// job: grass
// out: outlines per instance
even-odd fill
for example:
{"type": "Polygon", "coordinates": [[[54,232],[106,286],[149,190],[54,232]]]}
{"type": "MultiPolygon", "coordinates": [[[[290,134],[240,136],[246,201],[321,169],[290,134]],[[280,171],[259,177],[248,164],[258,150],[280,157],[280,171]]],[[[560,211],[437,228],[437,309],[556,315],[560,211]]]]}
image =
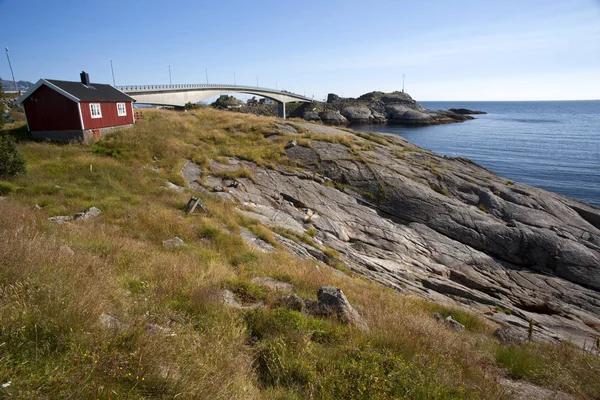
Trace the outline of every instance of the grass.
{"type": "MultiPolygon", "coordinates": [[[[286,163],[283,147],[291,138],[283,134],[272,142],[263,138],[274,129],[274,119],[206,109],[183,113],[147,109],[144,119],[130,129],[117,132],[94,145],[41,143],[24,140],[18,145],[28,164],[28,175],[0,182],[3,199],[0,205],[0,383],[11,381],[10,387],[0,388],[0,398],[209,398],[214,399],[409,398],[413,399],[498,398],[503,394],[496,381],[505,374],[587,398],[599,398],[600,361],[568,346],[553,346],[534,343],[515,348],[498,345],[487,322],[461,309],[442,306],[404,295],[353,274],[339,274],[331,268],[294,257],[279,245],[271,230],[238,212],[234,205],[208,195],[200,195],[208,212],[189,216],[181,209],[191,194],[163,189],[166,181],[175,179],[186,160],[220,160],[233,156],[265,165],[286,163]],[[319,286],[339,286],[371,327],[367,333],[333,320],[317,318],[278,307],[276,294],[250,282],[256,276],[268,276],[291,283],[300,296],[314,299],[319,286]],[[92,220],[59,225],[46,221],[49,216],[74,214],[90,206],[101,208],[103,214],[92,220]],[[271,254],[251,249],[239,235],[243,226],[278,248],[271,254]],[[265,303],[263,308],[244,310],[230,309],[220,302],[220,290],[229,289],[242,304],[265,303]],[[431,318],[432,311],[451,316],[467,328],[458,334],[431,318]],[[124,324],[120,331],[106,330],[99,321],[102,314],[111,314],[124,324]],[[174,236],[184,239],[186,246],[166,250],[161,242],[174,236]],[[170,335],[154,334],[145,328],[150,322],[172,330],[170,335]],[[149,164],[160,168],[160,173],[141,168],[149,164]]],[[[305,234],[286,235],[314,246],[315,227],[309,226],[305,234]]],[[[334,249],[322,248],[332,263],[342,262],[334,249]]],[[[356,145],[357,137],[338,141],[356,145]]],[[[304,140],[315,140],[304,131],[304,140]]]]}

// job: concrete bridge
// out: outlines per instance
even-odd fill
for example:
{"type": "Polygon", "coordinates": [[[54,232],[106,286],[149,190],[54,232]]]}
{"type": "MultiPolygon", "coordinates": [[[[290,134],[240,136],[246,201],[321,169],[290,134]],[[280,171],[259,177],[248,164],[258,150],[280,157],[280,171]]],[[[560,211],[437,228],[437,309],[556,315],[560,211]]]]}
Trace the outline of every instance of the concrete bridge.
{"type": "Polygon", "coordinates": [[[255,95],[271,99],[279,103],[279,114],[281,118],[286,118],[285,104],[289,102],[311,102],[315,100],[304,96],[285,91],[257,87],[234,85],[208,84],[172,84],[170,85],[147,85],[125,86],[117,86],[116,88],[134,98],[138,103],[145,104],[168,106],[182,107],[189,102],[194,103],[213,97],[225,94],[236,93],[242,93],[255,95]]]}

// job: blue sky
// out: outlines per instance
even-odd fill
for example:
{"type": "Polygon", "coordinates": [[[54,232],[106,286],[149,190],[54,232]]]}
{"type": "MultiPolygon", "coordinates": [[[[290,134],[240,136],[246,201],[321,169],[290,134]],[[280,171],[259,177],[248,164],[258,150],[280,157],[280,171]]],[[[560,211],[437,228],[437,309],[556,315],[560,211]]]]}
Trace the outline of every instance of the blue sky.
{"type": "MultiPolygon", "coordinates": [[[[80,70],[88,71],[93,81],[112,83],[110,63],[113,59],[117,85],[169,83],[168,65],[171,65],[173,83],[204,83],[207,68],[210,83],[234,83],[255,85],[257,76],[261,87],[276,87],[321,99],[331,92],[346,96],[356,96],[372,90],[393,91],[402,88],[402,75],[406,73],[406,91],[418,100],[515,100],[600,99],[600,0],[455,0],[431,0],[417,1],[385,0],[221,1],[134,1],[0,0],[1,29],[0,46],[9,48],[16,79],[34,81],[42,77],[77,81],[80,70]]],[[[8,80],[10,73],[4,53],[0,65],[0,76],[8,80]]]]}

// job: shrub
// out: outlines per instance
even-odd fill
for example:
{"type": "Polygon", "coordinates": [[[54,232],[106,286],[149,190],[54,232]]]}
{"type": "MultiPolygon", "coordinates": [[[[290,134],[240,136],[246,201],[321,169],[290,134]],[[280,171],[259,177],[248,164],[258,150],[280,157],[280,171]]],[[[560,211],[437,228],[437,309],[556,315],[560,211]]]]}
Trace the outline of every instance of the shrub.
{"type": "Polygon", "coordinates": [[[0,177],[12,177],[18,175],[25,174],[26,172],[25,161],[21,153],[17,150],[15,139],[11,136],[2,136],[0,139],[0,177]]]}

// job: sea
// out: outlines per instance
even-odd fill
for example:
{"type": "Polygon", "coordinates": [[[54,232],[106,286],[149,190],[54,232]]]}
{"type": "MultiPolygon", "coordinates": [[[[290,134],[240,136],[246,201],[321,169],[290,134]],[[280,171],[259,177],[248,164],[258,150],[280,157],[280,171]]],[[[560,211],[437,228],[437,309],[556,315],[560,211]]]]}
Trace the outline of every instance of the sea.
{"type": "Polygon", "coordinates": [[[402,136],[420,147],[445,155],[466,157],[491,171],[509,179],[541,188],[589,203],[600,207],[600,100],[587,101],[521,101],[499,102],[420,102],[423,106],[433,110],[455,108],[463,108],[485,111],[486,115],[473,115],[476,119],[460,123],[418,127],[408,127],[393,125],[366,125],[352,126],[354,130],[390,133],[402,136]]]}

